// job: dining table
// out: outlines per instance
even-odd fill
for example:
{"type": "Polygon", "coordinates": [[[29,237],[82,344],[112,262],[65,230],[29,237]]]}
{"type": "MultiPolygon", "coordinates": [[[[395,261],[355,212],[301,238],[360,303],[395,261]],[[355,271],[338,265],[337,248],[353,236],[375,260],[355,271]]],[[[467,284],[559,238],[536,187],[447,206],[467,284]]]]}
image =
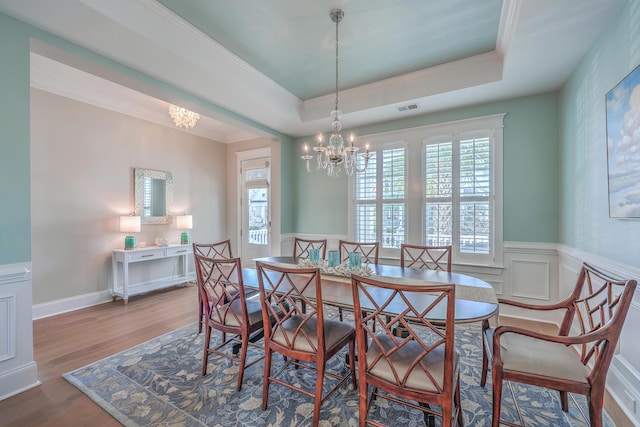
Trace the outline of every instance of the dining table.
{"type": "MultiPolygon", "coordinates": [[[[478,278],[464,274],[435,270],[429,270],[383,264],[366,264],[370,277],[383,281],[398,282],[405,284],[428,285],[455,284],[455,323],[469,323],[482,321],[498,315],[499,305],[494,289],[490,284],[478,278]]],[[[321,273],[322,299],[324,304],[349,310],[353,310],[353,298],[351,278],[347,276],[321,273]]],[[[258,261],[289,268],[306,267],[313,265],[307,262],[300,262],[295,257],[279,256],[255,259],[258,261]]],[[[243,280],[246,290],[259,290],[257,270],[254,268],[243,267],[243,280]]],[[[436,309],[431,312],[429,320],[436,322],[444,322],[446,314],[444,303],[441,309],[436,309]]],[[[307,291],[309,297],[313,297],[316,291],[311,287],[307,291]]]]}

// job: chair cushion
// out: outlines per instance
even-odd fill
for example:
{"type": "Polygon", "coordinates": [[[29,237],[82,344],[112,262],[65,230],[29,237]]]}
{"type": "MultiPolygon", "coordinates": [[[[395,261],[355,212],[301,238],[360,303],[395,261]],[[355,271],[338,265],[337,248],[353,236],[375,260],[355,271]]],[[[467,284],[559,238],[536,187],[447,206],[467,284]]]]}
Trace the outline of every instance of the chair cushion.
{"type": "MultiPolygon", "coordinates": [[[[370,374],[393,384],[400,386],[396,381],[393,371],[395,370],[401,383],[402,382],[410,366],[423,352],[423,348],[415,341],[410,341],[390,357],[392,368],[384,356],[371,368],[371,364],[380,353],[380,347],[371,341],[367,354],[368,369],[370,374]]],[[[432,351],[422,358],[423,363],[433,379],[429,378],[420,364],[415,366],[405,382],[405,387],[425,391],[436,392],[443,388],[445,355],[444,347],[440,346],[432,351]]],[[[376,335],[385,352],[391,350],[395,345],[390,337],[383,334],[376,335]]],[[[456,371],[458,356],[456,352],[454,366],[456,371]]]]}
{"type": "MultiPolygon", "coordinates": [[[[240,322],[242,321],[241,301],[237,299],[230,303],[230,310],[226,311],[228,304],[217,308],[218,313],[224,313],[224,319],[219,319],[218,314],[214,311],[212,314],[212,319],[214,322],[221,323],[227,326],[241,326],[240,322]]],[[[263,322],[262,309],[260,302],[253,300],[246,300],[247,312],[249,321],[249,325],[254,325],[263,322]]]]}
{"type": "Polygon", "coordinates": [[[514,333],[507,333],[501,336],[501,356],[503,363],[503,370],[522,372],[563,379],[587,384],[590,370],[582,364],[574,350],[560,343],[554,343],[514,333]]]}
{"type": "MultiPolygon", "coordinates": [[[[313,317],[304,323],[302,327],[302,331],[298,333],[291,349],[313,353],[318,352],[317,318],[313,317]]],[[[329,320],[324,320],[325,345],[326,349],[332,348],[340,341],[350,334],[355,333],[355,328],[351,325],[345,322],[329,320]]],[[[293,338],[295,333],[303,319],[301,316],[293,316],[281,324],[281,327],[274,331],[272,340],[277,343],[288,347],[284,334],[287,333],[290,343],[293,338]]]]}

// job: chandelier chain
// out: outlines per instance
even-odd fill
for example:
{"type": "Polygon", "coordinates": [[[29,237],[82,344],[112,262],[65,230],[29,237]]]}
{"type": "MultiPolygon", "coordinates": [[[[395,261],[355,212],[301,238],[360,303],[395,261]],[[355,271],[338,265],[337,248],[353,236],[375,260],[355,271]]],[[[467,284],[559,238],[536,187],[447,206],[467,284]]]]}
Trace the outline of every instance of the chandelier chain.
{"type": "Polygon", "coordinates": [[[335,54],[336,58],[335,73],[335,106],[334,110],[338,110],[338,105],[339,89],[338,85],[339,71],[339,41],[338,43],[339,37],[339,24],[340,20],[339,17],[335,19],[336,27],[335,34],[336,32],[336,37],[335,54]]]}

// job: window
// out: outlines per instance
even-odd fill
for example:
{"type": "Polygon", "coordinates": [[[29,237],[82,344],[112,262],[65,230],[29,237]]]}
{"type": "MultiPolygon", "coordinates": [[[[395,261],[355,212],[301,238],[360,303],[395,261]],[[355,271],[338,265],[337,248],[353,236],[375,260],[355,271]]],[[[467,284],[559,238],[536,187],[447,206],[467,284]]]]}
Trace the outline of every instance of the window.
{"type": "Polygon", "coordinates": [[[491,254],[491,226],[493,207],[491,193],[491,139],[487,131],[482,131],[474,135],[451,134],[443,142],[438,139],[425,142],[424,157],[424,200],[425,224],[424,245],[453,245],[459,259],[465,254],[491,254]]]}
{"type": "Polygon", "coordinates": [[[366,242],[379,241],[381,245],[381,256],[399,257],[398,249],[403,242],[427,245],[453,245],[453,262],[484,265],[494,265],[496,259],[501,259],[502,247],[502,159],[502,125],[504,114],[480,118],[410,129],[369,137],[371,158],[366,171],[353,177],[353,222],[350,235],[356,240],[366,242]]]}
{"type": "MultiPolygon", "coordinates": [[[[381,242],[381,248],[400,248],[401,244],[405,242],[405,187],[406,183],[405,164],[406,151],[404,147],[396,144],[392,146],[386,145],[370,151],[370,158],[365,172],[355,175],[356,186],[355,191],[355,213],[356,219],[355,240],[361,242],[381,242]]],[[[359,168],[365,167],[361,158],[359,168]]]]}

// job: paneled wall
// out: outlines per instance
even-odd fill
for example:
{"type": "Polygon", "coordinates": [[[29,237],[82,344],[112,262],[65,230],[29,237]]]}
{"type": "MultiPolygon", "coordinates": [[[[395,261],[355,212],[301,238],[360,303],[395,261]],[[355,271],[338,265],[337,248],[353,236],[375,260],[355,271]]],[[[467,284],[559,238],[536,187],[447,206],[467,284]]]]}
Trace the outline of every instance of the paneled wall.
{"type": "Polygon", "coordinates": [[[15,264],[0,265],[0,400],[4,399],[39,384],[37,376],[37,367],[33,357],[31,309],[31,263],[19,263],[15,264]]]}

